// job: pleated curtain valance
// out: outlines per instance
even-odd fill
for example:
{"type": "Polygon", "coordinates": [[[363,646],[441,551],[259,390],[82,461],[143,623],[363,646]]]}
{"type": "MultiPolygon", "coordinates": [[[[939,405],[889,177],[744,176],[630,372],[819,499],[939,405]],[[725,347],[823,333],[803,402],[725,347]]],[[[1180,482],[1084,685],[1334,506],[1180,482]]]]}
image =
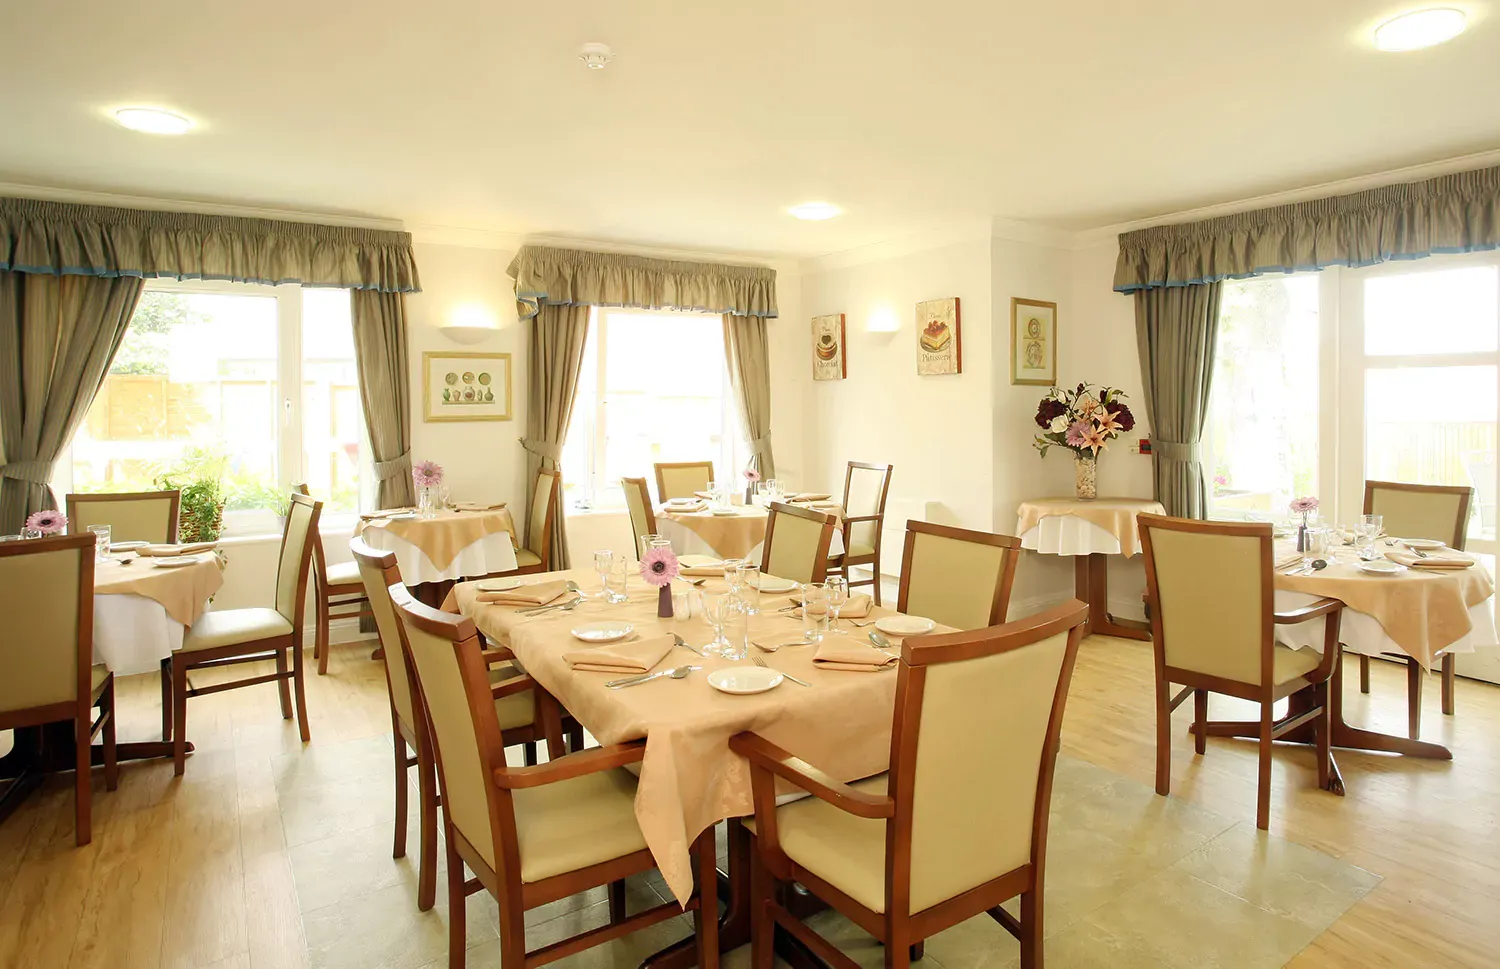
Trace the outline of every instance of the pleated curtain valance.
{"type": "Polygon", "coordinates": [[[1121,235],[1114,290],[1122,293],[1194,285],[1267,274],[1316,270],[1332,266],[1357,267],[1434,255],[1491,250],[1500,247],[1500,170],[1498,166],[1186,224],[1151,227],[1121,235]]]}
{"type": "Polygon", "coordinates": [[[520,248],[507,271],[514,280],[520,320],[536,317],[541,304],[603,306],[655,309],[665,308],[748,317],[777,317],[775,270],[763,267],[663,260],[638,256],[529,245],[520,248]]]}
{"type": "Polygon", "coordinates": [[[219,280],[271,284],[293,283],[313,287],[336,287],[396,294],[421,290],[409,233],[297,222],[82,205],[0,197],[0,270],[35,274],[219,280]]]}

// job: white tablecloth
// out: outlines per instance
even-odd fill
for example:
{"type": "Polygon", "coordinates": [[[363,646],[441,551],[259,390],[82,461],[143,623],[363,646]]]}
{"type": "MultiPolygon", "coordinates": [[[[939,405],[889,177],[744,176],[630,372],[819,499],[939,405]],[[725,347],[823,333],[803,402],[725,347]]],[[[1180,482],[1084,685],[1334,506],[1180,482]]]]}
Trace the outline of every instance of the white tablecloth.
{"type": "MultiPolygon", "coordinates": [[[[1391,639],[1373,616],[1347,608],[1343,610],[1340,626],[1340,641],[1350,651],[1372,656],[1388,653],[1405,655],[1404,651],[1391,639]]],[[[1470,634],[1443,648],[1445,652],[1471,653],[1477,648],[1495,648],[1500,645],[1493,613],[1493,600],[1488,600],[1469,609],[1472,627],[1470,634]]],[[[1295,648],[1311,648],[1321,652],[1323,644],[1323,618],[1292,626],[1277,625],[1276,638],[1279,643],[1295,648]]],[[[1315,601],[1320,597],[1302,593],[1278,590],[1274,598],[1274,608],[1279,612],[1290,611],[1315,601]]]]}
{"type": "MultiPolygon", "coordinates": [[[[721,559],[725,557],[719,550],[715,549],[696,532],[680,522],[659,513],[656,519],[658,533],[671,542],[673,551],[679,555],[703,555],[721,559]]],[[[836,528],[830,540],[829,556],[843,555],[844,550],[842,530],[836,528]]],[[[758,565],[763,559],[763,542],[754,546],[743,558],[758,565]]]]}
{"type": "Polygon", "coordinates": [[[420,548],[383,528],[367,528],[363,533],[363,540],[370,546],[395,553],[403,580],[409,584],[484,576],[493,573],[511,571],[518,566],[510,534],[502,531],[488,536],[464,548],[446,569],[439,570],[420,548]]]}
{"type": "Polygon", "coordinates": [[[1070,515],[1052,515],[1043,518],[1033,527],[1020,536],[1022,547],[1046,554],[1066,556],[1088,555],[1096,552],[1111,555],[1119,555],[1122,551],[1119,540],[1111,532],[1083,519],[1070,515]]]}
{"type": "Polygon", "coordinates": [[[144,596],[129,594],[94,595],[94,661],[105,663],[116,676],[158,672],[161,661],[182,645],[185,627],[169,617],[161,603],[144,596]]]}

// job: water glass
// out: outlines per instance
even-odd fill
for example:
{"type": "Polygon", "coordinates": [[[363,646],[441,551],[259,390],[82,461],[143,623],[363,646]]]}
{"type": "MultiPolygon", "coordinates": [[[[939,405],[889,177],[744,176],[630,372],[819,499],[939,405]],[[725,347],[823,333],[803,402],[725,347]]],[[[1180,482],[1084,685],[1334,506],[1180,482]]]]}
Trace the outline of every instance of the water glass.
{"type": "Polygon", "coordinates": [[[703,617],[710,623],[714,634],[712,641],[703,647],[703,653],[717,655],[729,644],[724,634],[724,625],[731,597],[726,593],[716,593],[702,592],[700,599],[703,617]]]}
{"type": "Polygon", "coordinates": [[[723,640],[720,649],[720,654],[725,660],[742,661],[748,657],[748,615],[743,602],[730,597],[725,604],[723,617],[721,621],[719,638],[723,640]]]}
{"type": "Polygon", "coordinates": [[[1360,531],[1360,558],[1366,560],[1372,560],[1381,556],[1375,545],[1377,541],[1384,533],[1383,516],[1370,514],[1361,516],[1359,527],[1360,531]]]}
{"type": "Polygon", "coordinates": [[[611,601],[608,577],[613,568],[613,552],[609,550],[596,550],[593,556],[594,568],[600,580],[601,588],[598,597],[606,601],[611,601]]]}
{"type": "Polygon", "coordinates": [[[1331,539],[1330,529],[1322,527],[1309,527],[1306,532],[1306,540],[1303,558],[1304,565],[1309,565],[1316,559],[1328,559],[1331,539]]]}
{"type": "Polygon", "coordinates": [[[111,544],[111,525],[90,525],[88,531],[94,533],[96,540],[96,558],[101,561],[109,559],[111,544]]]}
{"type": "Polygon", "coordinates": [[[625,602],[628,597],[629,578],[632,570],[631,564],[622,561],[613,565],[611,569],[604,575],[605,581],[606,601],[613,603],[625,602]]]}
{"type": "Polygon", "coordinates": [[[825,583],[829,593],[830,631],[835,634],[842,635],[847,631],[838,628],[839,611],[849,599],[849,592],[846,578],[840,575],[828,576],[825,583]]]}
{"type": "Polygon", "coordinates": [[[759,615],[761,608],[761,575],[759,566],[753,564],[745,563],[740,568],[741,584],[738,598],[746,605],[748,615],[759,615]]]}
{"type": "Polygon", "coordinates": [[[812,643],[821,642],[828,628],[828,621],[830,609],[830,591],[826,583],[807,583],[802,588],[803,636],[812,643]]]}
{"type": "Polygon", "coordinates": [[[743,568],[746,561],[736,558],[725,558],[723,562],[724,576],[729,594],[738,596],[743,583],[743,568]]]}
{"type": "Polygon", "coordinates": [[[710,496],[709,500],[712,505],[717,506],[723,504],[723,498],[720,486],[717,481],[709,481],[706,487],[706,491],[710,496]]]}

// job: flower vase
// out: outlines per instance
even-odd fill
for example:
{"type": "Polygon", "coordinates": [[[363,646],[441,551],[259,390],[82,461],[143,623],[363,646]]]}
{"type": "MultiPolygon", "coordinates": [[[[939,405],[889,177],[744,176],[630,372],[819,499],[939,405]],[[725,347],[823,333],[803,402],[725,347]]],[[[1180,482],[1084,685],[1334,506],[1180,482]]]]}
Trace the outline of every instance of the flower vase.
{"type": "Polygon", "coordinates": [[[1097,458],[1077,454],[1075,460],[1075,487],[1076,497],[1081,500],[1094,500],[1097,495],[1097,458]]]}
{"type": "Polygon", "coordinates": [[[1296,549],[1299,553],[1303,553],[1307,551],[1307,527],[1306,518],[1304,517],[1303,521],[1299,524],[1297,534],[1297,542],[1296,549]]]}
{"type": "Polygon", "coordinates": [[[659,588],[658,612],[658,618],[673,618],[673,603],[670,583],[659,588]]]}

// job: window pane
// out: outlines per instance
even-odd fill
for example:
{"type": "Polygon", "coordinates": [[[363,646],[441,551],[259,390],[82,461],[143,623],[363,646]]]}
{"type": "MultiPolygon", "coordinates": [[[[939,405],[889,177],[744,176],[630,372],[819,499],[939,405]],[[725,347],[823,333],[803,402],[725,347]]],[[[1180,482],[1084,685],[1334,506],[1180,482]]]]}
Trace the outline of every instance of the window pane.
{"type": "Polygon", "coordinates": [[[222,464],[230,510],[262,507],[277,494],[277,303],[272,297],[172,293],[145,291],[106,379],[73,443],[74,489],[81,491],[126,491],[151,489],[157,476],[193,463],[222,464]]]}
{"type": "Polygon", "coordinates": [[[1312,274],[1225,282],[1224,286],[1206,440],[1212,461],[1211,510],[1221,515],[1282,514],[1293,497],[1317,494],[1319,411],[1319,278],[1312,274]]]}
{"type": "Polygon", "coordinates": [[[324,514],[358,512],[362,458],[363,413],[359,394],[352,331],[351,305],[348,292],[340,289],[303,289],[302,294],[302,410],[303,472],[312,493],[324,502],[324,514]]]}
{"type": "Polygon", "coordinates": [[[1364,282],[1365,348],[1369,355],[1412,355],[1492,351],[1497,349],[1497,293],[1500,289],[1496,266],[1482,266],[1438,271],[1427,270],[1402,275],[1373,277],[1364,282]]]}

